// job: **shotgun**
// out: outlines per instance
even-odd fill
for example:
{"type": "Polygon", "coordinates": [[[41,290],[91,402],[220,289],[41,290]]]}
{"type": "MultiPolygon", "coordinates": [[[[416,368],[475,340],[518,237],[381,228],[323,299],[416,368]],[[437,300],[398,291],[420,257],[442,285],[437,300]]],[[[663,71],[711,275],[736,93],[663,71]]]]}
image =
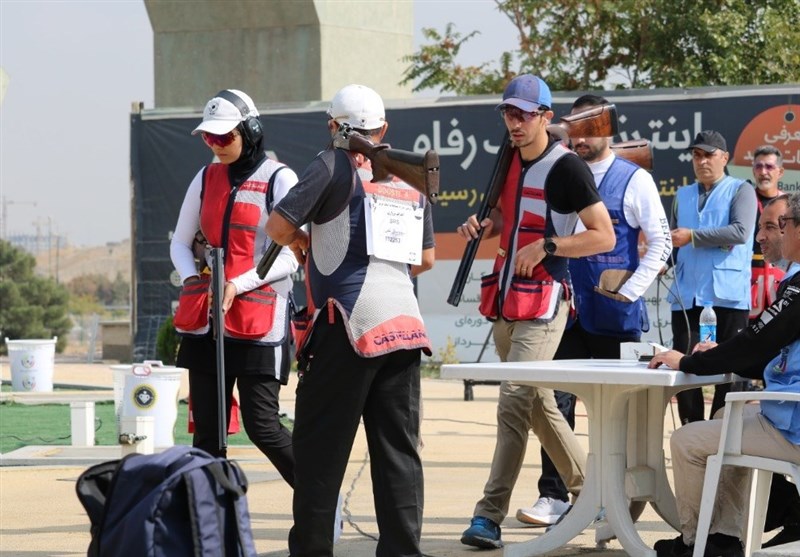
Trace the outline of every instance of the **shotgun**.
{"type": "MultiPolygon", "coordinates": [[[[652,172],[653,166],[653,154],[652,145],[647,139],[638,139],[612,144],[610,146],[616,155],[627,160],[634,163],[648,171],[652,172]]],[[[574,133],[570,134],[565,126],[559,124],[551,124],[547,126],[547,130],[550,134],[559,138],[566,145],[572,149],[572,145],[570,139],[580,137],[596,137],[592,135],[582,135],[574,133]]],[[[597,136],[600,137],[608,137],[606,136],[597,136]]]]}
{"type": "Polygon", "coordinates": [[[431,203],[436,203],[439,192],[439,157],[435,150],[429,150],[424,154],[390,148],[387,144],[374,144],[365,136],[357,132],[348,124],[344,123],[340,125],[339,129],[333,138],[333,147],[349,150],[363,155],[370,159],[372,166],[373,180],[378,181],[384,180],[391,175],[396,176],[413,187],[428,198],[431,203]]]}
{"type": "MultiPolygon", "coordinates": [[[[615,105],[610,104],[595,107],[563,117],[558,124],[550,124],[547,131],[565,141],[572,137],[609,137],[617,134],[617,115],[615,105]]],[[[478,223],[487,217],[498,201],[515,150],[511,148],[508,132],[506,133],[497,156],[490,181],[477,216],[478,223]]],[[[483,228],[480,228],[478,237],[468,241],[447,300],[452,306],[458,306],[483,233],[483,228]]]]}
{"type": "Polygon", "coordinates": [[[611,144],[611,148],[616,155],[629,161],[650,172],[653,170],[653,151],[651,141],[644,139],[640,139],[611,144]]]}
{"type": "MultiPolygon", "coordinates": [[[[487,218],[497,203],[508,173],[515,151],[510,144],[508,131],[506,132],[501,143],[486,193],[483,198],[477,217],[479,223],[487,218]]],[[[458,307],[462,294],[485,229],[481,227],[478,233],[478,237],[468,240],[452,286],[447,300],[449,304],[458,307]]]]}
{"type": "Polygon", "coordinates": [[[227,405],[224,348],[224,317],[222,309],[222,303],[224,295],[224,248],[213,248],[211,252],[212,264],[212,315],[216,345],[216,354],[218,403],[219,449],[224,455],[227,447],[227,405]]]}

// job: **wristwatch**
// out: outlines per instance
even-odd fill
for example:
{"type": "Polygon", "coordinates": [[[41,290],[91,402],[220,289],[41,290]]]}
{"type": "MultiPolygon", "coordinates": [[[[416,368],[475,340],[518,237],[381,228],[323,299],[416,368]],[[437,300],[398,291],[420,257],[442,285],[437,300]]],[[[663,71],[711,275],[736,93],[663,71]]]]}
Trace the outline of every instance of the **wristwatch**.
{"type": "Polygon", "coordinates": [[[544,250],[546,254],[553,256],[556,254],[557,246],[552,237],[544,237],[544,250]]]}

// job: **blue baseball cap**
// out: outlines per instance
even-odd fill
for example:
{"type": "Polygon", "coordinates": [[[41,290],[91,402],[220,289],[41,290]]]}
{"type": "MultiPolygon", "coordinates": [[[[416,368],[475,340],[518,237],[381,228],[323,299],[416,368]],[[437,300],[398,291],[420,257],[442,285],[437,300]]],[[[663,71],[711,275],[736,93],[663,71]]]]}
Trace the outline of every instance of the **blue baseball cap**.
{"type": "Polygon", "coordinates": [[[514,106],[526,112],[536,112],[540,107],[551,108],[552,104],[552,98],[550,90],[546,83],[540,77],[529,74],[523,74],[512,79],[506,87],[503,93],[503,101],[496,108],[506,105],[514,106]]]}

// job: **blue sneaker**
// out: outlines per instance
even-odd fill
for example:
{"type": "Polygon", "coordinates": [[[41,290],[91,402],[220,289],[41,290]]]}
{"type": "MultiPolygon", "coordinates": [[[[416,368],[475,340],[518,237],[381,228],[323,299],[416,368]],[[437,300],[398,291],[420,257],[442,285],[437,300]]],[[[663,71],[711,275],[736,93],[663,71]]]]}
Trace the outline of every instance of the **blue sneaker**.
{"type": "Polygon", "coordinates": [[[461,543],[465,545],[486,549],[494,549],[503,547],[503,543],[501,539],[501,530],[498,524],[486,517],[476,516],[472,518],[470,527],[462,533],[461,543]]]}

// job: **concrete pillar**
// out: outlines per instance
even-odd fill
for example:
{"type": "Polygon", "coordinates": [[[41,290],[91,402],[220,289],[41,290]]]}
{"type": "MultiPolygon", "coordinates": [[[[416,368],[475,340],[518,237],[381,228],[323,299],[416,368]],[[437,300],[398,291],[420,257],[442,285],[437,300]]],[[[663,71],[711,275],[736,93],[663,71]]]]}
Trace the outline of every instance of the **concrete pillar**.
{"type": "Polygon", "coordinates": [[[155,107],[202,107],[212,94],[223,88],[238,88],[248,93],[258,105],[282,102],[329,100],[341,86],[355,82],[371,86],[387,100],[411,97],[411,87],[398,85],[408,64],[401,59],[413,52],[413,3],[407,0],[364,2],[333,0],[201,0],[177,2],[170,0],[144,0],[154,33],[155,107]]]}

